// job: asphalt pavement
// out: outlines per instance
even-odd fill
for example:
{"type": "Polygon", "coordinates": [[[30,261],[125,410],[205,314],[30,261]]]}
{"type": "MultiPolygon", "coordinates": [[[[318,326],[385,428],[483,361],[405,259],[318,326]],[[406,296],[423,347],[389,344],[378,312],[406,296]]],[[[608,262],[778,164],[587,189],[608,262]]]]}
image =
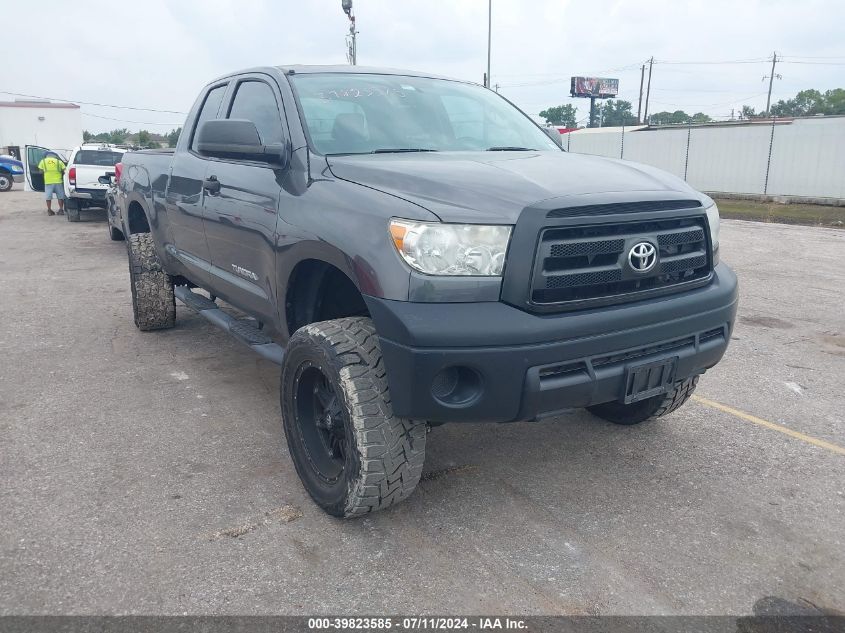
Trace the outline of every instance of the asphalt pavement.
{"type": "Polygon", "coordinates": [[[699,382],[698,398],[667,418],[630,428],[605,423],[580,410],[542,423],[448,425],[431,431],[424,479],[411,499],[387,511],[350,522],[332,519],[313,505],[296,476],[282,433],[278,397],[279,371],[178,304],[176,329],[142,334],[133,326],[125,244],[109,240],[102,214],[86,214],[79,224],[46,215],[40,195],[14,190],[0,199],[0,614],[399,614],[448,613],[546,614],[747,614],[771,598],[845,611],[845,396],[845,231],[725,220],[722,227],[722,258],[736,269],[741,283],[740,315],[726,359],[699,382]]]}

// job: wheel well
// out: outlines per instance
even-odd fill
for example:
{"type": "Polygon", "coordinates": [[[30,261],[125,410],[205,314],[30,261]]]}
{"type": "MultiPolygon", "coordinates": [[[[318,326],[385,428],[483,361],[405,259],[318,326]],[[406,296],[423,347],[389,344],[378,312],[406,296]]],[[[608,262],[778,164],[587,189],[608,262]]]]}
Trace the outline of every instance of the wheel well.
{"type": "Polygon", "coordinates": [[[128,226],[130,234],[141,233],[146,233],[150,232],[149,223],[143,208],[137,201],[133,201],[128,208],[128,226]]]}
{"type": "Polygon", "coordinates": [[[362,295],[352,280],[342,271],[328,263],[317,260],[305,260],[296,265],[291,275],[286,294],[286,312],[289,334],[293,334],[299,328],[310,323],[351,316],[370,316],[362,295]]]}

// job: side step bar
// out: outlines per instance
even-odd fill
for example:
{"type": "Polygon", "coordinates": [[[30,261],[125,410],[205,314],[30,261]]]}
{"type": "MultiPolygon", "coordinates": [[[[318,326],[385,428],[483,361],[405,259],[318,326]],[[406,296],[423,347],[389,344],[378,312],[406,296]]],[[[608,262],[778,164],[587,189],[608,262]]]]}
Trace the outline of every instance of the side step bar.
{"type": "Polygon", "coordinates": [[[238,319],[221,310],[219,306],[208,298],[193,292],[186,286],[177,286],[174,290],[176,297],[185,305],[213,324],[232,335],[235,339],[245,345],[264,358],[278,365],[282,365],[285,351],[283,347],[276,343],[269,337],[255,326],[255,321],[251,319],[238,319]]]}

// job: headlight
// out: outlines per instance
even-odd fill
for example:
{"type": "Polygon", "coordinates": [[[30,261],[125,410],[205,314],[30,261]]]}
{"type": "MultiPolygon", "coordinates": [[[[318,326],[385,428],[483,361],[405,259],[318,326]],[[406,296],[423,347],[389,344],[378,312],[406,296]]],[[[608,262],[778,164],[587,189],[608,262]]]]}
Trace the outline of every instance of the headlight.
{"type": "Polygon", "coordinates": [[[23,173],[24,169],[23,168],[16,165],[12,165],[10,168],[13,174],[14,173],[23,173]]]}
{"type": "Polygon", "coordinates": [[[707,219],[709,227],[713,252],[714,266],[718,261],[719,244],[720,222],[720,218],[718,209],[715,203],[706,210],[707,219]]]}
{"type": "Polygon", "coordinates": [[[501,276],[504,267],[505,257],[512,227],[495,225],[470,225],[435,223],[424,223],[395,219],[390,221],[390,233],[394,244],[401,256],[413,268],[428,275],[452,275],[501,276]]]}

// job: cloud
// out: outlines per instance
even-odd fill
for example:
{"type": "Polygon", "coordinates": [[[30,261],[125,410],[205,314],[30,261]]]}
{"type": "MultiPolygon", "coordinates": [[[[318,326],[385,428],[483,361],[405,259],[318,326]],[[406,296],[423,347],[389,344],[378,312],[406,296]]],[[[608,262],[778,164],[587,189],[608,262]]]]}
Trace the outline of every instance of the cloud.
{"type": "MultiPolygon", "coordinates": [[[[239,68],[290,63],[345,63],[345,37],[349,24],[337,0],[126,0],[119,3],[96,0],[80,3],[46,0],[36,3],[13,2],[4,7],[4,23],[20,25],[4,34],[4,45],[19,52],[19,63],[5,66],[2,90],[87,101],[187,111],[202,85],[214,77],[239,68]]],[[[810,0],[798,3],[777,0],[713,1],[628,0],[604,1],[546,0],[493,0],[492,78],[504,94],[532,115],[551,105],[573,102],[584,117],[588,103],[568,98],[569,75],[598,73],[619,78],[622,97],[637,103],[641,63],[652,55],[660,61],[709,61],[765,58],[775,50],[784,55],[818,57],[844,55],[838,29],[845,19],[845,5],[834,0],[810,0]]],[[[354,0],[359,25],[359,64],[411,68],[480,82],[487,65],[487,0],[430,0],[426,3],[389,0],[354,0]]],[[[654,68],[650,111],[684,109],[724,115],[746,103],[764,108],[768,64],[687,65],[658,63],[654,68]]],[[[784,78],[775,82],[774,98],[788,98],[804,87],[829,88],[845,86],[845,65],[784,64],[777,70],[784,78]]],[[[163,131],[182,116],[85,106],[83,113],[161,124],[148,128],[163,131]]],[[[95,131],[117,127],[144,127],[85,116],[84,126],[95,131]]]]}

